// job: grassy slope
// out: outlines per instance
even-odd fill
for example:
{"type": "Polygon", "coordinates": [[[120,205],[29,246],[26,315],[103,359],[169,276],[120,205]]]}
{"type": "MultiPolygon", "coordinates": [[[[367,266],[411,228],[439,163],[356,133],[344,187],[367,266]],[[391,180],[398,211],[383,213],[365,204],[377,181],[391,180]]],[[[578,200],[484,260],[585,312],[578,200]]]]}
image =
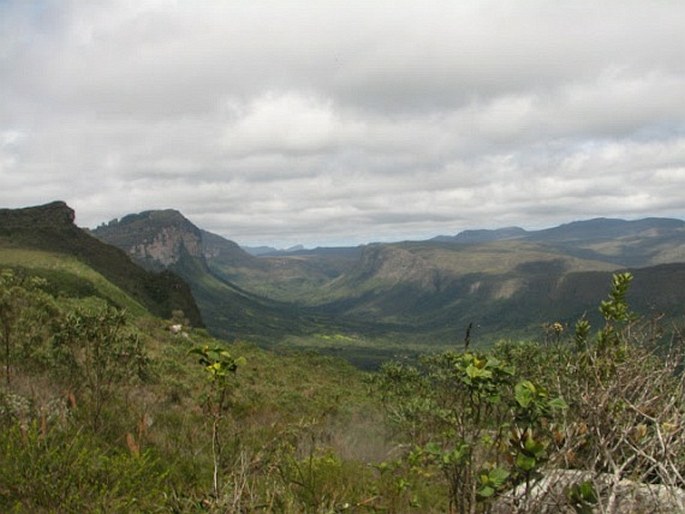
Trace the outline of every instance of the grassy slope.
{"type": "MultiPolygon", "coordinates": [[[[147,380],[120,389],[105,410],[103,431],[95,437],[78,424],[88,417],[86,398],[76,391],[75,406],[67,424],[49,418],[36,447],[29,441],[15,446],[13,436],[3,430],[0,456],[11,455],[0,468],[0,482],[7,479],[0,491],[0,511],[33,512],[58,507],[91,510],[125,511],[132,507],[130,494],[139,495],[136,508],[145,511],[196,511],[199,505],[193,498],[204,498],[210,489],[212,464],[210,430],[201,405],[207,378],[189,350],[202,345],[226,345],[233,355],[245,357],[248,362],[238,370],[230,412],[224,424],[224,453],[231,473],[242,459],[266,461],[265,483],[276,484],[294,506],[299,492],[289,493],[290,479],[269,475],[269,469],[294,463],[313,452],[332,452],[351,466],[364,470],[366,462],[385,459],[386,449],[378,406],[367,395],[363,373],[344,361],[314,354],[268,352],[246,343],[225,344],[200,329],[177,335],[170,334],[167,323],[149,315],[143,307],[98,273],[73,257],[33,250],[1,248],[0,267],[20,267],[54,281],[48,287],[61,305],[91,304],[91,299],[80,297],[94,295],[128,308],[136,317],[136,329],[148,350],[152,371],[147,380]],[[93,467],[112,458],[118,468],[105,469],[85,479],[72,474],[71,463],[59,459],[81,459],[93,467]],[[129,456],[128,432],[145,453],[143,460],[129,456]],[[28,451],[32,460],[18,471],[10,462],[25,457],[28,451]],[[108,485],[101,490],[93,487],[103,479],[108,485]],[[129,480],[118,473],[137,473],[129,480]],[[45,475],[39,466],[54,470],[45,475]]],[[[24,398],[40,413],[63,401],[63,386],[44,364],[34,369],[24,362],[24,367],[15,369],[12,391],[15,398],[24,398]]],[[[331,488],[339,487],[333,475],[331,488]]]]}
{"type": "Polygon", "coordinates": [[[125,309],[135,316],[141,316],[149,312],[137,301],[121,289],[109,281],[105,277],[82,262],[71,256],[30,249],[9,248],[0,246],[0,267],[21,268],[34,275],[40,276],[48,280],[48,290],[57,294],[61,293],[70,296],[96,296],[104,299],[112,304],[125,309]]]}
{"type": "Polygon", "coordinates": [[[0,245],[6,248],[30,249],[71,256],[86,264],[123,290],[156,315],[169,317],[173,309],[182,309],[195,326],[202,326],[201,316],[186,284],[171,272],[164,272],[157,274],[146,271],[133,263],[123,251],[104,243],[88,234],[73,223],[73,212],[64,202],[54,202],[47,205],[22,209],[0,209],[0,245]]]}
{"type": "MultiPolygon", "coordinates": [[[[196,330],[189,336],[174,336],[168,332],[166,323],[154,317],[139,303],[103,276],[82,262],[71,256],[36,250],[0,246],[0,268],[21,268],[30,274],[44,277],[49,281],[45,289],[58,298],[70,298],[77,303],[80,298],[96,296],[119,307],[126,308],[130,315],[138,319],[138,326],[150,347],[154,361],[158,361],[164,374],[167,367],[174,371],[163,379],[175,383],[185,383],[184,388],[195,389],[201,385],[197,380],[198,375],[194,360],[187,352],[193,345],[220,344],[203,330],[196,330]]],[[[281,410],[280,415],[296,415],[289,407],[305,407],[304,413],[313,413],[321,407],[317,398],[335,397],[334,391],[341,388],[355,394],[364,393],[361,384],[362,373],[344,361],[310,354],[305,355],[290,351],[284,346],[277,355],[244,342],[231,344],[232,352],[247,357],[249,365],[240,372],[247,384],[251,384],[245,394],[262,403],[265,411],[281,410]],[[306,407],[303,403],[305,399],[316,400],[306,407]],[[288,396],[295,403],[289,403],[288,396]]],[[[228,286],[210,275],[204,275],[206,290],[221,295],[228,286]]]]}
{"type": "MultiPolygon", "coordinates": [[[[207,344],[226,344],[212,338],[203,330],[199,329],[185,335],[172,335],[167,329],[167,323],[154,317],[140,304],[103,276],[74,257],[36,250],[0,247],[0,267],[20,268],[31,274],[45,277],[48,281],[47,290],[58,298],[70,298],[71,306],[94,295],[125,309],[133,316],[150,353],[155,370],[155,383],[146,394],[154,396],[159,404],[152,408],[149,414],[170,419],[175,416],[160,410],[168,399],[180,395],[175,415],[183,417],[196,399],[193,395],[201,390],[205,380],[189,351],[193,346],[207,344]]],[[[249,413],[244,422],[250,424],[281,422],[296,422],[304,416],[319,417],[342,408],[347,414],[366,403],[363,381],[364,374],[343,360],[311,354],[297,353],[282,345],[276,354],[244,342],[230,344],[232,354],[246,357],[248,363],[240,372],[240,381],[244,384],[239,393],[238,401],[240,408],[249,413]]],[[[216,294],[221,295],[227,285],[205,274],[207,292],[216,289],[216,294]]]]}

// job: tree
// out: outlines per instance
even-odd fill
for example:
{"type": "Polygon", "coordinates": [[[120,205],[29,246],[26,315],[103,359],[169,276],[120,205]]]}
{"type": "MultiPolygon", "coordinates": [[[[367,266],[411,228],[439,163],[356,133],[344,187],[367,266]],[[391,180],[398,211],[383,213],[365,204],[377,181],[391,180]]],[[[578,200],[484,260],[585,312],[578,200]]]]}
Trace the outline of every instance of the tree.
{"type": "Polygon", "coordinates": [[[210,384],[210,390],[204,400],[205,408],[211,417],[212,429],[213,481],[213,488],[214,496],[218,501],[220,494],[218,480],[221,463],[221,452],[220,427],[226,410],[229,404],[230,395],[234,386],[232,379],[239,367],[245,364],[245,358],[234,358],[228,351],[221,347],[212,347],[205,346],[192,349],[189,353],[199,356],[199,364],[203,366],[210,384]]]}
{"type": "Polygon", "coordinates": [[[508,486],[523,484],[528,492],[533,478],[548,458],[555,418],[567,407],[564,401],[549,394],[546,389],[528,380],[515,380],[515,371],[511,366],[492,355],[472,352],[446,352],[423,358],[417,367],[393,362],[384,366],[375,381],[392,421],[413,447],[406,459],[411,467],[427,470],[436,469],[443,475],[448,489],[449,511],[462,514],[481,511],[508,486]]]}
{"type": "Polygon", "coordinates": [[[74,388],[83,388],[91,402],[91,421],[94,432],[99,430],[103,409],[107,400],[112,396],[115,384],[127,381],[135,377],[144,378],[148,367],[148,362],[140,338],[133,332],[128,330],[125,311],[106,306],[93,312],[80,309],[67,313],[54,337],[54,347],[56,355],[66,372],[67,379],[74,388]]]}
{"type": "Polygon", "coordinates": [[[14,349],[16,345],[18,329],[22,321],[27,318],[32,310],[39,309],[47,303],[47,295],[40,288],[45,285],[45,281],[36,277],[29,277],[21,273],[16,272],[10,269],[0,271],[0,327],[4,354],[6,386],[11,387],[11,373],[14,349]]]}

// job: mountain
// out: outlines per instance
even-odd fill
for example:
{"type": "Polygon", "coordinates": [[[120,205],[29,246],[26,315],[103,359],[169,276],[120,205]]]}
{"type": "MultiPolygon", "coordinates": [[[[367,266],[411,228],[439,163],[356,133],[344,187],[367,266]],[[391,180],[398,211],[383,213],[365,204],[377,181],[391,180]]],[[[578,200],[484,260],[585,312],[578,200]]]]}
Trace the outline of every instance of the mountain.
{"type": "Polygon", "coordinates": [[[664,218],[647,218],[629,221],[619,219],[601,218],[589,219],[591,220],[576,221],[551,228],[531,232],[529,236],[530,240],[557,241],[578,241],[587,242],[595,240],[605,240],[640,236],[653,237],[660,234],[672,234],[676,232],[682,232],[685,227],[685,222],[681,220],[664,218]]]}
{"type": "Polygon", "coordinates": [[[529,336],[540,332],[543,323],[557,321],[570,325],[586,312],[590,321],[599,322],[596,306],[604,297],[613,272],[632,267],[636,278],[632,299],[647,310],[662,312],[674,318],[683,314],[677,310],[685,301],[685,288],[666,277],[680,278],[685,270],[685,226],[680,220],[650,219],[635,221],[597,219],[572,223],[534,232],[515,227],[493,230],[465,231],[449,239],[394,243],[376,243],[357,247],[308,249],[255,257],[234,242],[196,227],[176,211],[148,211],[104,224],[93,232],[107,242],[118,245],[143,264],[153,269],[170,268],[189,282],[210,330],[223,337],[255,337],[269,344],[296,336],[298,341],[317,341],[311,344],[342,350],[351,341],[372,351],[396,351],[398,345],[441,345],[460,340],[469,324],[484,342],[501,337],[529,336]]]}
{"type": "Polygon", "coordinates": [[[599,218],[591,220],[574,222],[557,227],[531,233],[529,240],[545,244],[572,255],[615,263],[627,267],[641,267],[678,262],[685,262],[685,224],[682,220],[661,218],[647,218],[633,221],[599,218]]]}
{"type": "Polygon", "coordinates": [[[469,230],[461,232],[455,236],[438,236],[430,241],[455,243],[476,244],[505,240],[513,240],[531,242],[541,244],[555,251],[585,259],[600,260],[621,266],[640,267],[675,262],[685,262],[685,221],[666,218],[649,218],[628,221],[619,219],[597,218],[588,220],[577,221],[546,229],[534,231],[529,231],[516,227],[492,230],[469,230]]]}
{"type": "Polygon", "coordinates": [[[266,246],[251,247],[249,246],[241,246],[242,249],[251,255],[258,256],[270,254],[274,254],[280,252],[280,250],[274,247],[266,246]]]}
{"type": "Polygon", "coordinates": [[[108,224],[97,227],[92,233],[100,239],[105,239],[110,244],[126,250],[130,257],[145,267],[151,269],[165,269],[176,263],[186,254],[194,258],[202,258],[202,244],[201,231],[175,209],[149,211],[128,215],[119,220],[112,220],[108,224]]]}
{"type": "Polygon", "coordinates": [[[250,246],[242,247],[242,249],[251,255],[256,256],[272,256],[286,254],[305,250],[304,246],[300,244],[283,249],[279,249],[272,247],[268,246],[248,247],[250,246]]]}
{"type": "Polygon", "coordinates": [[[630,299],[649,310],[657,309],[673,317],[683,314],[678,310],[685,297],[677,280],[669,283],[664,276],[678,277],[685,266],[685,223],[679,220],[651,218],[636,221],[596,219],[576,222],[546,230],[529,231],[516,227],[493,230],[465,231],[452,238],[415,242],[372,244],[352,249],[319,249],[282,257],[280,267],[292,270],[298,259],[306,259],[310,269],[330,265],[329,281],[323,275],[308,284],[304,268],[300,268],[303,274],[291,287],[276,278],[273,268],[266,268],[261,275],[233,270],[232,280],[250,290],[259,289],[266,295],[278,294],[280,299],[297,302],[343,323],[362,323],[392,334],[437,341],[457,340],[472,321],[484,336],[498,337],[512,334],[513,326],[528,334],[539,331],[540,324],[558,319],[570,325],[585,313],[597,323],[596,303],[604,297],[612,272],[630,268],[637,278],[630,299]],[[274,291],[275,281],[284,286],[282,290],[274,291]]]}
{"type": "Polygon", "coordinates": [[[99,226],[92,231],[96,237],[123,250],[137,262],[148,269],[169,269],[188,282],[208,328],[212,333],[226,339],[248,338],[260,342],[279,340],[285,335],[306,333],[316,329],[319,321],[295,305],[260,296],[259,291],[249,291],[231,281],[231,273],[250,274],[263,274],[268,268],[262,261],[244,251],[237,244],[222,237],[200,229],[176,210],[160,210],[128,215],[99,226]],[[221,268],[221,263],[230,263],[230,269],[221,268]]]}
{"type": "Polygon", "coordinates": [[[220,236],[201,229],[200,233],[202,245],[202,251],[204,258],[208,261],[225,262],[229,262],[238,267],[243,267],[259,269],[263,268],[262,261],[251,254],[234,242],[220,236]]]}
{"type": "Polygon", "coordinates": [[[527,233],[525,230],[519,227],[507,227],[505,228],[490,230],[486,229],[468,230],[463,231],[455,236],[437,236],[430,241],[443,242],[468,243],[482,243],[501,240],[525,237],[527,233]]]}
{"type": "Polygon", "coordinates": [[[0,248],[6,251],[15,251],[27,249],[73,257],[93,269],[156,315],[169,318],[173,310],[182,310],[194,326],[203,326],[203,321],[198,308],[187,284],[175,274],[167,270],[156,272],[147,271],[133,263],[129,257],[119,249],[102,242],[74,224],[75,215],[73,210],[63,202],[57,201],[45,205],[20,209],[0,209],[0,248]]]}

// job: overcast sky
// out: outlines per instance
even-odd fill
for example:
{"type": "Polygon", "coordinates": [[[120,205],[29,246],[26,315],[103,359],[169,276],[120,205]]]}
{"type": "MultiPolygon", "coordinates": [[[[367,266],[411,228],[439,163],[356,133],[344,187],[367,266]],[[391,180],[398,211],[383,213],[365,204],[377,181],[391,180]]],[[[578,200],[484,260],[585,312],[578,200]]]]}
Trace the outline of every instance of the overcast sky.
{"type": "Polygon", "coordinates": [[[685,218],[685,2],[676,0],[558,1],[284,1],[56,0],[52,1],[0,0],[0,207],[22,207],[62,199],[76,210],[78,225],[88,227],[141,210],[175,207],[200,227],[247,245],[330,245],[426,238],[470,228],[492,228],[514,225],[535,229],[597,216],[636,218],[655,215],[685,218]]]}

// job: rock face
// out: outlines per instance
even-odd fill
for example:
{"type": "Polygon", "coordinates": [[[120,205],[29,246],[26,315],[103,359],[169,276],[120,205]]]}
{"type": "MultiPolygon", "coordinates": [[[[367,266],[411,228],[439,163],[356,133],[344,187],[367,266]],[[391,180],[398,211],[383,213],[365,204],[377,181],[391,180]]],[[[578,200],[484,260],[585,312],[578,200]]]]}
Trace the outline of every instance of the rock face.
{"type": "Polygon", "coordinates": [[[201,244],[200,238],[195,234],[176,226],[164,227],[152,238],[132,247],[129,252],[135,259],[147,261],[149,260],[157,262],[165,266],[169,266],[178,262],[181,258],[183,251],[187,252],[191,256],[197,257],[201,256],[200,248],[201,244]]]}
{"type": "Polygon", "coordinates": [[[135,260],[146,267],[154,269],[166,268],[178,263],[186,256],[204,261],[201,231],[180,213],[174,210],[158,210],[129,215],[96,228],[93,232],[95,236],[108,243],[123,249],[135,260]]]}

